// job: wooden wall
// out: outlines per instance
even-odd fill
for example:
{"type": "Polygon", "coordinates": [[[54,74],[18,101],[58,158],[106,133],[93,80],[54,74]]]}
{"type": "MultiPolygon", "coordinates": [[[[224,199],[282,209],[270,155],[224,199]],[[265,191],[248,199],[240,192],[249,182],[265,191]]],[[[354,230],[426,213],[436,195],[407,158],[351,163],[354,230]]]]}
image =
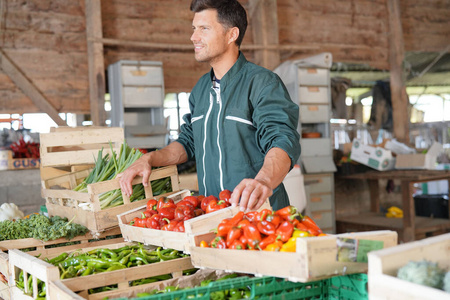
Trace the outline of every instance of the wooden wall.
{"type": "MultiPolygon", "coordinates": [[[[23,73],[45,97],[58,112],[89,113],[89,86],[84,0],[3,0],[0,7],[0,49],[23,73]]],[[[279,45],[313,46],[315,50],[280,50],[281,60],[296,59],[322,52],[331,52],[335,61],[361,63],[384,69],[389,69],[388,54],[388,25],[386,0],[277,0],[279,45]]],[[[102,14],[103,38],[167,44],[167,49],[162,48],[136,47],[104,45],[104,67],[119,60],[154,60],[163,61],[166,92],[176,92],[189,91],[201,75],[209,70],[209,66],[195,61],[192,50],[178,49],[170,45],[190,44],[192,14],[189,10],[190,0],[102,0],[102,14]]],[[[406,51],[443,51],[450,39],[450,0],[401,0],[402,22],[406,51]]],[[[0,70],[0,113],[27,113],[40,111],[33,103],[7,75],[0,70]]],[[[250,23],[243,45],[253,45],[251,16],[250,23]]],[[[243,50],[248,59],[254,61],[255,50],[243,50]]],[[[251,0],[242,0],[243,4],[248,10],[251,0]]]]}

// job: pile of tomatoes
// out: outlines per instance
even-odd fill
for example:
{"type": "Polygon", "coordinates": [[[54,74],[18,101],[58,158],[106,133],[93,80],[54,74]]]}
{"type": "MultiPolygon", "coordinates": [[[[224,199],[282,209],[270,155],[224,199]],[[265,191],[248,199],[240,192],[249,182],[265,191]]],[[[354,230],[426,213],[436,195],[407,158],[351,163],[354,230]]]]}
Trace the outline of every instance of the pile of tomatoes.
{"type": "Polygon", "coordinates": [[[213,212],[231,205],[229,201],[231,197],[231,191],[227,190],[220,191],[219,197],[212,195],[206,197],[202,195],[196,196],[191,195],[185,197],[180,201],[175,203],[173,199],[166,197],[161,197],[157,200],[153,199],[148,200],[146,210],[143,212],[141,217],[135,217],[130,223],[130,225],[154,229],[179,232],[184,232],[184,221],[188,220],[197,216],[213,212]]]}
{"type": "Polygon", "coordinates": [[[210,247],[222,249],[240,249],[291,252],[296,252],[296,239],[301,237],[318,236],[325,235],[316,223],[310,217],[301,215],[294,206],[288,206],[276,211],[265,209],[245,213],[241,211],[232,217],[222,220],[216,228],[216,236],[211,242],[201,241],[200,247],[210,247]]]}

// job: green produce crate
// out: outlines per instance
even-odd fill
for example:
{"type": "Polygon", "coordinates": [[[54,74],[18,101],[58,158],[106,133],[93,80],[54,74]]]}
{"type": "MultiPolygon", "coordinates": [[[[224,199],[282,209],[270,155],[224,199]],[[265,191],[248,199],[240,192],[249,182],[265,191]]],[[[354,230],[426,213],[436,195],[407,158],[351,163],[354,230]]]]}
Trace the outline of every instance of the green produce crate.
{"type": "MultiPolygon", "coordinates": [[[[203,299],[207,300],[212,299],[229,299],[226,297],[224,298],[222,293],[233,289],[246,289],[250,291],[247,295],[248,299],[259,299],[263,300],[268,299],[312,299],[327,299],[323,297],[327,287],[326,281],[319,281],[308,283],[296,283],[288,281],[284,279],[273,277],[255,277],[251,278],[245,277],[239,277],[237,278],[213,282],[209,286],[185,289],[168,293],[152,295],[139,298],[141,300],[172,300],[194,299],[199,300],[203,299]]],[[[125,298],[120,298],[120,300],[125,300],[125,298]]]]}
{"type": "MultiPolygon", "coordinates": [[[[247,299],[253,299],[266,300],[270,299],[275,300],[287,300],[291,299],[300,300],[361,300],[368,299],[367,284],[367,274],[361,273],[333,277],[326,279],[307,283],[291,282],[281,278],[271,277],[241,277],[219,281],[212,282],[208,286],[185,289],[168,293],[163,293],[133,299],[146,300],[179,300],[194,299],[199,300],[222,299],[243,299],[241,298],[230,298],[228,291],[235,289],[248,289],[247,299]]],[[[119,298],[116,300],[124,300],[127,298],[119,298]]]]}
{"type": "Polygon", "coordinates": [[[328,283],[328,300],[344,300],[346,299],[351,300],[359,300],[368,299],[368,287],[367,289],[368,279],[367,274],[363,273],[357,273],[344,276],[330,277],[332,278],[327,279],[328,283]]]}

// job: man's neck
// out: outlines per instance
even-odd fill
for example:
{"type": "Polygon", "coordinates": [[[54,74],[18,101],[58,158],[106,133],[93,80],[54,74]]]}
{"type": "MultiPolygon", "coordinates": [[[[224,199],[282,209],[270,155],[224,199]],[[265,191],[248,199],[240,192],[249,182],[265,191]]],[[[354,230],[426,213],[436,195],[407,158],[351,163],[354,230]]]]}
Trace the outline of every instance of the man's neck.
{"type": "Polygon", "coordinates": [[[231,54],[228,54],[224,55],[220,61],[214,62],[211,63],[211,66],[213,69],[215,77],[220,80],[232,67],[236,62],[238,59],[239,55],[239,51],[238,49],[235,51],[229,53],[231,54]]]}

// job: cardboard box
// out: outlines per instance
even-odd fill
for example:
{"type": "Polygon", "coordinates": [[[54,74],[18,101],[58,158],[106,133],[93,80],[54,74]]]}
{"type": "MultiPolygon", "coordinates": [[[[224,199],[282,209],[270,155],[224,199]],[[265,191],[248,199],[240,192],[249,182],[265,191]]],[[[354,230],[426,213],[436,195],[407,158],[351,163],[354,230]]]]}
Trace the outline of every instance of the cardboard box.
{"type": "Polygon", "coordinates": [[[380,171],[384,171],[394,169],[396,159],[393,156],[391,151],[380,147],[366,145],[356,138],[353,142],[351,154],[350,158],[355,161],[368,166],[372,168],[380,171]]]}
{"type": "Polygon", "coordinates": [[[428,150],[426,154],[419,154],[421,153],[413,154],[401,154],[397,155],[395,166],[396,169],[436,169],[436,163],[438,155],[442,152],[443,148],[442,144],[435,142],[428,150]]]}

